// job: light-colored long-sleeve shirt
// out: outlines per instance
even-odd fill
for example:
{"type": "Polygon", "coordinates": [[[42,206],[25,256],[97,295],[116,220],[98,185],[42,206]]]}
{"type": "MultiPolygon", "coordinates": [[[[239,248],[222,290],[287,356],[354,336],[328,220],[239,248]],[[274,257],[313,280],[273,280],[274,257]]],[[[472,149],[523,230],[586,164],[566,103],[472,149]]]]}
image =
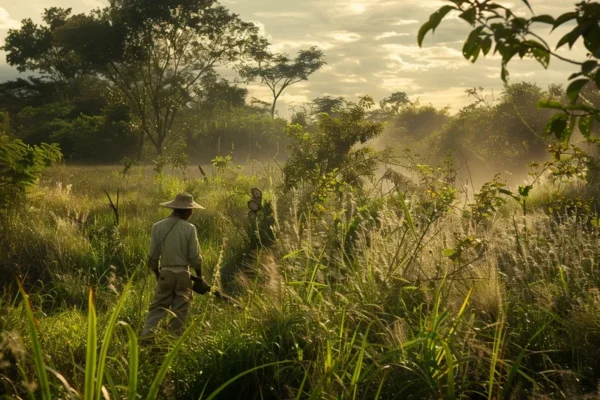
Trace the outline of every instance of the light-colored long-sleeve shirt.
{"type": "Polygon", "coordinates": [[[188,266],[192,267],[197,275],[201,275],[202,258],[200,253],[200,249],[195,226],[190,223],[175,216],[171,216],[154,224],[152,230],[149,257],[151,261],[157,262],[160,260],[161,269],[177,272],[186,271],[188,266]]]}

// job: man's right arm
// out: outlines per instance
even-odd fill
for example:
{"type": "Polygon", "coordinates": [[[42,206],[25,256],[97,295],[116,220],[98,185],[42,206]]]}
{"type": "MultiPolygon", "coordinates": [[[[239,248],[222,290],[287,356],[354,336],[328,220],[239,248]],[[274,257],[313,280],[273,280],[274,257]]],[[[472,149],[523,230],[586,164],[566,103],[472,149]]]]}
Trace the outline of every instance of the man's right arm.
{"type": "Polygon", "coordinates": [[[156,237],[157,231],[155,226],[153,226],[152,229],[150,245],[150,250],[148,262],[148,267],[151,269],[158,279],[159,275],[159,263],[160,253],[158,249],[158,242],[156,237]]]}
{"type": "Polygon", "coordinates": [[[202,272],[201,268],[202,264],[202,257],[200,253],[200,248],[199,243],[197,237],[197,232],[195,226],[192,225],[192,229],[190,233],[188,245],[188,260],[189,264],[194,270],[197,276],[202,276],[202,272]]]}

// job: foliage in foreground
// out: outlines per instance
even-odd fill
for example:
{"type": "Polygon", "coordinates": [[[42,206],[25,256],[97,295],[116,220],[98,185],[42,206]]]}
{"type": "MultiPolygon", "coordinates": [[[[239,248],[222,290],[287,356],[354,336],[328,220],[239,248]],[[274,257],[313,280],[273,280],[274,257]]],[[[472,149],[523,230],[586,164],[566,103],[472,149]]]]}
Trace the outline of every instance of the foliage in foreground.
{"type": "Polygon", "coordinates": [[[566,94],[569,100],[567,105],[552,99],[539,102],[539,107],[562,111],[552,117],[547,125],[546,134],[553,135],[566,146],[569,144],[576,127],[586,139],[590,139],[594,123],[600,123],[600,109],[581,94],[585,86],[593,86],[600,90],[600,2],[589,0],[579,1],[574,10],[555,17],[550,15],[535,15],[528,0],[522,0],[532,14],[530,18],[519,15],[511,10],[512,5],[506,6],[493,1],[475,2],[468,0],[451,0],[430,16],[429,20],[422,25],[418,33],[418,43],[420,47],[427,33],[435,31],[445,17],[452,11],[474,28],[465,40],[462,53],[465,58],[475,63],[480,55],[497,54],[501,57],[501,78],[506,83],[509,77],[508,64],[515,56],[532,58],[547,69],[552,59],[559,60],[578,66],[581,71],[570,76],[566,94]],[[545,25],[551,32],[569,22],[574,22],[575,26],[558,41],[555,50],[536,32],[536,28],[545,25]],[[570,50],[580,38],[587,52],[585,60],[576,60],[559,55],[556,50],[568,44],[570,50]]]}
{"type": "MultiPolygon", "coordinates": [[[[28,280],[29,303],[17,296],[3,297],[0,327],[3,331],[3,390],[23,396],[49,391],[52,397],[99,392],[101,381],[111,399],[127,397],[136,391],[144,397],[208,398],[219,389],[218,398],[330,398],[496,398],[544,396],[568,398],[593,392],[598,381],[599,313],[597,228],[591,223],[594,209],[553,203],[549,214],[545,191],[555,200],[554,186],[532,190],[526,215],[509,200],[482,211],[499,193],[474,198],[477,205],[457,212],[452,171],[421,166],[418,180],[412,184],[391,173],[385,173],[392,190],[377,186],[373,196],[362,199],[349,192],[327,198],[327,212],[315,217],[296,213],[299,198],[292,192],[280,198],[269,181],[278,177],[267,170],[263,175],[181,180],[169,175],[156,176],[135,166],[125,177],[110,169],[54,167],[42,182],[43,199],[32,193],[29,212],[11,221],[11,239],[29,248],[28,254],[4,250],[12,263],[0,265],[5,272],[16,263],[23,265],[43,246],[47,252],[41,260],[50,270],[43,287],[28,280]],[[195,297],[187,336],[177,345],[161,333],[155,346],[135,346],[135,333],[141,326],[153,286],[142,263],[148,239],[148,227],[161,215],[155,204],[182,190],[191,191],[208,210],[194,217],[207,263],[206,276],[215,283],[233,280],[242,311],[208,297],[195,297]],[[245,234],[247,191],[257,185],[274,207],[276,243],[259,249],[244,265],[227,265],[248,238],[245,234]],[[99,187],[122,186],[121,224],[116,229],[99,187]],[[233,271],[237,279],[219,279],[223,271],[233,271]],[[91,299],[84,281],[96,288],[91,299]],[[47,385],[42,375],[41,361],[47,369],[47,385]],[[175,347],[180,349],[176,358],[167,356],[175,347]],[[68,191],[57,182],[73,184],[68,191]],[[137,366],[137,383],[130,380],[137,366]]],[[[573,186],[579,197],[586,192],[573,186]]]]}

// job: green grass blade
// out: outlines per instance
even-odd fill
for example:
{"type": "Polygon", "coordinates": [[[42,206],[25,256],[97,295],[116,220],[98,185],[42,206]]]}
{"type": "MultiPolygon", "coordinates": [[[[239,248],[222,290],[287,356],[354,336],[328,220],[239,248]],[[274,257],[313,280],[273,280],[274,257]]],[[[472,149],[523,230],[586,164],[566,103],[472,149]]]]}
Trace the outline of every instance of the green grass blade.
{"type": "Polygon", "coordinates": [[[412,232],[416,239],[418,237],[415,226],[410,211],[407,206],[405,198],[402,192],[398,191],[398,196],[399,194],[401,206],[407,223],[412,232]]]}
{"type": "Polygon", "coordinates": [[[519,371],[521,363],[525,355],[526,350],[534,339],[544,331],[546,330],[550,323],[547,323],[538,330],[529,340],[526,346],[522,349],[514,362],[508,375],[507,381],[503,388],[500,398],[504,399],[509,397],[510,391],[512,387],[512,382],[514,378],[519,371]]]}
{"type": "Polygon", "coordinates": [[[194,327],[195,323],[192,323],[179,339],[177,341],[174,346],[171,350],[167,355],[152,383],[149,392],[147,396],[147,400],[153,400],[157,399],[160,387],[161,384],[168,371],[169,368],[180,350],[183,343],[185,339],[189,336],[191,332],[194,327]]]}
{"type": "Polygon", "coordinates": [[[363,338],[361,346],[356,364],[353,373],[351,380],[350,386],[353,393],[353,398],[356,399],[357,387],[360,377],[363,364],[364,356],[367,345],[367,338],[372,324],[369,324],[363,338]]]}
{"type": "MultiPolygon", "coordinates": [[[[205,400],[211,400],[215,398],[219,393],[232,383],[238,379],[248,374],[261,369],[272,366],[293,362],[293,360],[282,360],[284,361],[279,361],[258,366],[245,371],[228,380],[228,381],[223,384],[207,397],[205,400]]],[[[202,398],[198,399],[201,400],[202,398]]]]}
{"type": "Polygon", "coordinates": [[[494,339],[491,362],[490,363],[490,367],[488,383],[488,400],[492,400],[494,398],[493,393],[495,376],[496,372],[496,367],[498,363],[499,359],[499,352],[504,340],[504,314],[503,311],[500,317],[500,321],[498,321],[496,330],[494,335],[494,339]]]}
{"type": "Polygon", "coordinates": [[[443,347],[445,355],[447,367],[447,399],[451,400],[455,400],[455,395],[454,372],[454,362],[452,353],[448,344],[443,340],[441,343],[443,347]]]}
{"type": "Polygon", "coordinates": [[[19,290],[23,298],[25,305],[29,329],[32,342],[32,346],[37,374],[42,395],[42,399],[47,400],[51,400],[50,386],[47,375],[42,353],[41,344],[37,335],[37,330],[31,304],[20,279],[17,277],[17,281],[19,288],[19,290]]]}
{"type": "Polygon", "coordinates": [[[456,317],[452,326],[447,335],[448,338],[452,337],[463,315],[466,310],[469,301],[473,291],[472,287],[468,292],[466,297],[456,317]]]}
{"type": "Polygon", "coordinates": [[[385,381],[387,377],[387,372],[386,372],[383,377],[380,383],[376,394],[375,395],[374,400],[378,400],[380,397],[381,392],[385,381]]]}
{"type": "Polygon", "coordinates": [[[139,349],[138,344],[137,337],[130,325],[122,321],[118,323],[125,327],[128,337],[129,350],[130,354],[129,369],[128,396],[128,400],[135,400],[137,397],[138,371],[139,361],[139,349]]]}
{"type": "Polygon", "coordinates": [[[56,379],[59,380],[68,395],[67,399],[68,398],[79,398],[79,395],[76,390],[72,388],[64,376],[50,367],[46,367],[46,370],[56,377],[56,379]]]}
{"type": "Polygon", "coordinates": [[[87,341],[85,375],[84,400],[93,400],[94,398],[95,379],[97,352],[97,321],[94,303],[94,294],[93,289],[90,288],[88,301],[89,305],[88,316],[87,341]]]}
{"type": "Polygon", "coordinates": [[[303,379],[297,393],[296,400],[300,400],[302,396],[304,387],[309,374],[311,364],[309,364],[306,369],[303,379]]]}
{"type": "Polygon", "coordinates": [[[351,387],[356,386],[359,380],[363,362],[364,358],[365,351],[367,346],[367,338],[372,324],[369,324],[363,338],[357,361],[355,367],[351,380],[351,387]]]}
{"type": "Polygon", "coordinates": [[[116,324],[119,315],[125,303],[125,299],[132,284],[133,275],[125,287],[121,296],[111,316],[107,327],[103,337],[103,340],[98,360],[95,398],[100,400],[107,354],[116,324]]]}

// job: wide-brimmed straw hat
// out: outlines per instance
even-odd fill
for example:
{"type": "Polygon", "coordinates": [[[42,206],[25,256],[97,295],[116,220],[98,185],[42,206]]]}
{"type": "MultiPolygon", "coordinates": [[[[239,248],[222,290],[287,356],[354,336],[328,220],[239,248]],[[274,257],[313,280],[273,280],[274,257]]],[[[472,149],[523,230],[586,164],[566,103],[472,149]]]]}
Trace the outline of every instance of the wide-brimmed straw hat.
{"type": "Polygon", "coordinates": [[[162,206],[173,209],[205,209],[204,207],[194,202],[192,195],[184,192],[177,195],[173,201],[161,203],[161,207],[162,206]]]}

